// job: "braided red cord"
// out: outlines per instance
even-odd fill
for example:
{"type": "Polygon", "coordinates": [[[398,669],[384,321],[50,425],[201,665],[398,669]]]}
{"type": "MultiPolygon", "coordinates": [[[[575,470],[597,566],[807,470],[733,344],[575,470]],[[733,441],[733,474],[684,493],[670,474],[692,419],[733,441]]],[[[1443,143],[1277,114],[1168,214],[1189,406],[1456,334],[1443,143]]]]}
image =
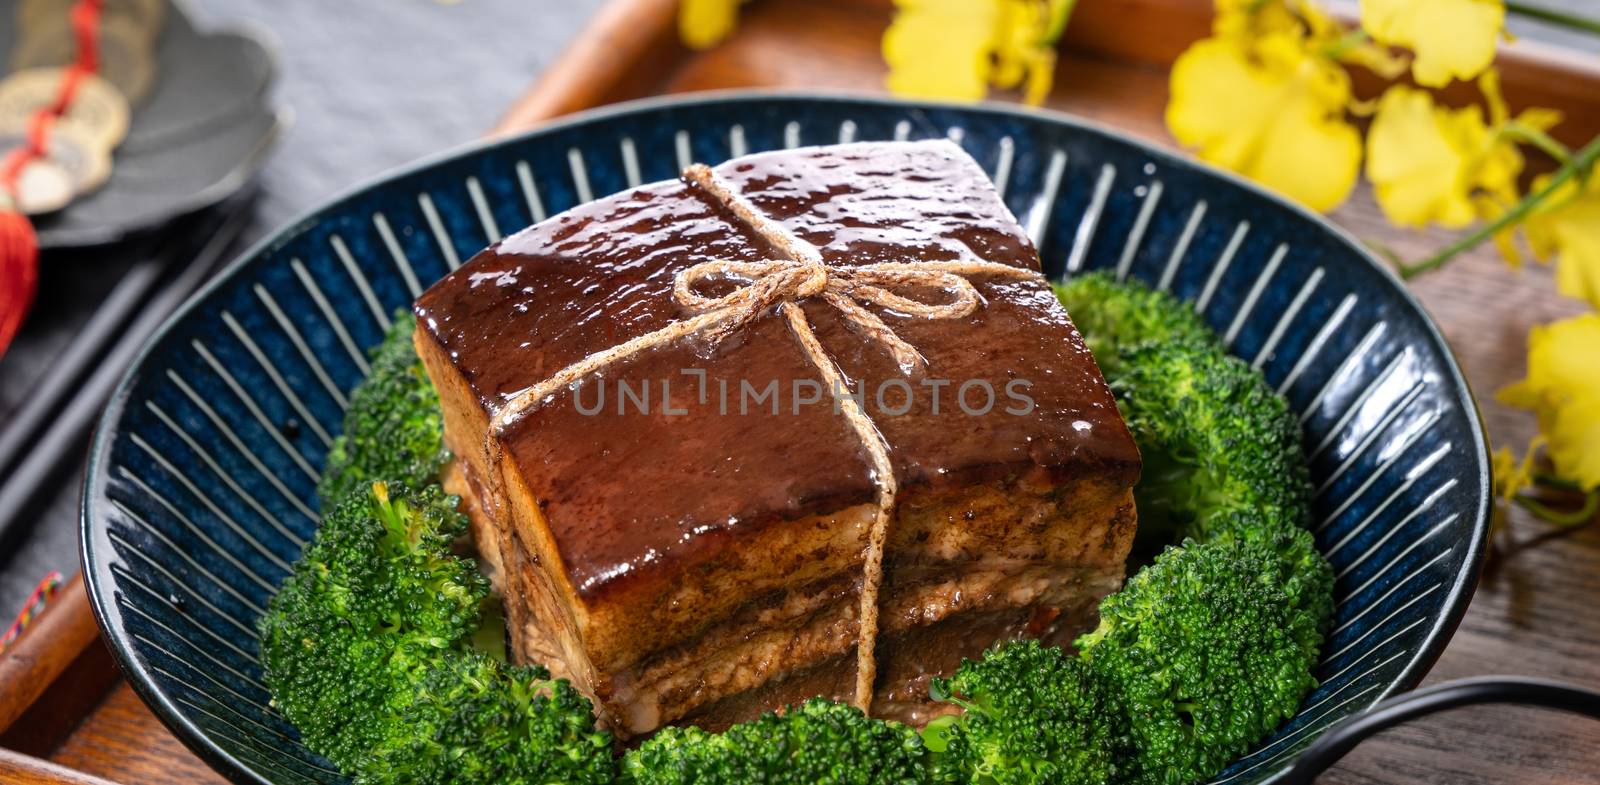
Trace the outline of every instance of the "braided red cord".
{"type": "Polygon", "coordinates": [[[66,70],[53,104],[40,110],[30,119],[26,143],[10,151],[0,163],[0,356],[4,353],[20,328],[37,291],[38,279],[38,243],[31,223],[16,206],[19,178],[29,162],[48,156],[50,132],[56,120],[68,111],[85,76],[98,70],[98,24],[104,0],[78,0],[70,10],[70,19],[77,45],[77,58],[66,70]]]}

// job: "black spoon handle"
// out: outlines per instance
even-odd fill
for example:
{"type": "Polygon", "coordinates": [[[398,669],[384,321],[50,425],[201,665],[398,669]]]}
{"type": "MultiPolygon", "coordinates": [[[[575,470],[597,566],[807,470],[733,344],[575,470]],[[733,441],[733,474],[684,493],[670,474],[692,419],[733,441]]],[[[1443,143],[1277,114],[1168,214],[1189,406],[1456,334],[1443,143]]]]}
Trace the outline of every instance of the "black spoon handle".
{"type": "Polygon", "coordinates": [[[1600,720],[1600,692],[1549,680],[1520,677],[1477,677],[1447,682],[1388,698],[1364,713],[1353,717],[1330,729],[1298,756],[1293,765],[1278,782],[1282,785],[1310,785],[1317,777],[1362,741],[1383,730],[1419,717],[1454,708],[1485,703],[1512,703],[1568,711],[1600,720]]]}

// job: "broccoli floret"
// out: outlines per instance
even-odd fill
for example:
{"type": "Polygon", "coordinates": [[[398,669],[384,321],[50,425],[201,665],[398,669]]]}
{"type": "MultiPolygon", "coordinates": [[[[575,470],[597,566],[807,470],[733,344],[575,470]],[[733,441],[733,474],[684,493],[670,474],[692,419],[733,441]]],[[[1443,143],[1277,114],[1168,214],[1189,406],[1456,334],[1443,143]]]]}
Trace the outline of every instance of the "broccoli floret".
{"type": "Polygon", "coordinates": [[[1209,328],[1180,300],[1135,282],[1118,283],[1108,272],[1098,271],[1057,286],[1056,291],[1095,354],[1143,456],[1143,473],[1135,492],[1139,513],[1141,543],[1175,541],[1185,536],[1207,539],[1215,527],[1240,521],[1237,514],[1247,511],[1267,519],[1244,521],[1272,532],[1284,526],[1303,526],[1308,521],[1310,489],[1297,420],[1254,368],[1225,352],[1209,328]]]}
{"type": "Polygon", "coordinates": [[[1118,283],[1109,271],[1095,271],[1054,286],[1055,293],[1066,309],[1106,377],[1110,379],[1125,362],[1121,352],[1144,345],[1178,342],[1216,343],[1216,338],[1204,322],[1186,304],[1169,294],[1134,283],[1118,283]]]}
{"type": "Polygon", "coordinates": [[[1134,283],[1118,284],[1102,272],[1077,279],[1057,289],[1099,360],[1144,460],[1143,473],[1135,491],[1141,543],[1181,540],[1102,603],[1100,627],[1076,641],[1083,659],[1125,713],[1135,753],[1128,782],[1180,785],[1211,775],[1292,714],[1315,682],[1311,674],[1331,608],[1332,573],[1305,527],[1310,515],[1310,486],[1296,419],[1255,369],[1228,355],[1192,311],[1176,300],[1134,283]]]}
{"type": "Polygon", "coordinates": [[[564,680],[554,680],[543,667],[512,667],[483,654],[470,653],[447,657],[427,674],[410,706],[401,714],[398,734],[386,739],[360,764],[357,785],[539,785],[546,783],[597,785],[614,781],[616,770],[611,734],[596,730],[590,702],[564,680]]]}
{"type": "Polygon", "coordinates": [[[354,492],[326,514],[316,536],[259,621],[264,678],[280,710],[299,729],[307,745],[347,770],[378,742],[404,732],[398,715],[410,704],[421,681],[443,652],[462,649],[477,625],[489,585],[471,562],[451,555],[451,542],[465,530],[465,519],[436,485],[414,492],[376,482],[367,490],[354,492]]]}
{"type": "Polygon", "coordinates": [[[1030,640],[1000,645],[978,660],[965,660],[953,677],[933,682],[932,697],[962,706],[964,715],[940,717],[923,730],[925,742],[934,753],[934,769],[949,781],[977,785],[1101,785],[1116,781],[1118,765],[1129,754],[1125,719],[1099,677],[1081,661],[1054,647],[1030,640]]]}
{"type": "Polygon", "coordinates": [[[330,448],[317,492],[325,509],[332,506],[355,490],[379,481],[398,483],[415,488],[436,482],[449,456],[443,445],[443,421],[439,398],[411,344],[416,321],[409,312],[400,311],[380,344],[371,350],[371,374],[352,391],[342,433],[330,448]]]}
{"type": "Polygon", "coordinates": [[[1331,566],[1317,548],[1313,534],[1305,528],[1289,526],[1248,511],[1229,515],[1227,519],[1212,526],[1206,543],[1241,544],[1256,549],[1257,553],[1274,555],[1277,559],[1277,571],[1262,574],[1262,580],[1271,583],[1283,592],[1288,606],[1309,614],[1318,620],[1319,630],[1323,629],[1333,613],[1333,572],[1331,566]]]}
{"type": "MultiPolygon", "coordinates": [[[[1113,689],[1127,716],[1134,749],[1132,782],[1156,785],[1183,785],[1212,775],[1295,712],[1301,699],[1316,683],[1311,674],[1321,644],[1325,605],[1291,594],[1282,575],[1292,561],[1327,570],[1315,552],[1294,561],[1271,545],[1238,541],[1187,542],[1167,550],[1101,604],[1099,628],[1077,641],[1084,662],[1113,689]]],[[[1285,548],[1310,548],[1309,537],[1284,539],[1285,548]]]]}
{"type": "Polygon", "coordinates": [[[1201,539],[1225,536],[1221,528],[1244,522],[1249,530],[1273,531],[1304,526],[1309,520],[1310,481],[1300,441],[1300,428],[1283,399],[1270,389],[1257,371],[1211,344],[1191,341],[1143,345],[1126,351],[1110,383],[1145,462],[1142,477],[1134,491],[1142,530],[1175,533],[1167,542],[1185,535],[1201,539]]]}
{"type": "Polygon", "coordinates": [[[783,785],[792,784],[885,785],[922,783],[928,780],[926,765],[927,751],[917,731],[902,724],[869,718],[851,706],[815,698],[782,714],[766,713],[758,719],[736,725],[717,735],[691,727],[667,727],[622,758],[625,780],[642,785],[783,785]]]}

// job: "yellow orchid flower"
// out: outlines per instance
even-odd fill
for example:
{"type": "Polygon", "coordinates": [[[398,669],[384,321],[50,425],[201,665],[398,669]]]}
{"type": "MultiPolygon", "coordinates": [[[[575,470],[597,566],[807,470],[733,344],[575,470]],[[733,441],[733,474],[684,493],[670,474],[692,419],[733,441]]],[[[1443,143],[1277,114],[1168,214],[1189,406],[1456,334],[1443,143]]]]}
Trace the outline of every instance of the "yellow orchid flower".
{"type": "Polygon", "coordinates": [[[1534,458],[1537,452],[1545,443],[1545,436],[1536,436],[1527,447],[1519,462],[1509,447],[1501,447],[1492,454],[1492,473],[1494,492],[1497,497],[1506,501],[1513,501],[1518,493],[1534,484],[1534,458]]]}
{"type": "Polygon", "coordinates": [[[1291,10],[1287,0],[1214,0],[1213,33],[1220,36],[1234,36],[1249,39],[1276,32],[1295,32],[1302,28],[1301,16],[1295,12],[1299,10],[1315,15],[1315,21],[1319,24],[1327,19],[1315,7],[1298,4],[1300,8],[1291,10]]]}
{"type": "Polygon", "coordinates": [[[1298,24],[1256,36],[1217,35],[1195,43],[1178,58],[1172,71],[1166,123],[1176,139],[1206,161],[1231,169],[1322,212],[1334,208],[1346,198],[1356,181],[1361,153],[1360,134],[1345,120],[1345,110],[1352,97],[1347,73],[1322,51],[1321,41],[1313,38],[1298,24]]]}
{"type": "Polygon", "coordinates": [[[1502,0],[1360,0],[1361,24],[1375,40],[1382,44],[1410,49],[1414,53],[1413,76],[1419,84],[1430,87],[1442,87],[1453,78],[1470,79],[1484,71],[1493,60],[1498,39],[1504,27],[1505,8],[1502,0]]]}
{"type": "Polygon", "coordinates": [[[889,71],[885,84],[891,92],[906,96],[982,100],[991,85],[1005,89],[1022,87],[1027,103],[1040,104],[1050,91],[1055,64],[1054,45],[1075,0],[895,0],[897,11],[881,43],[889,71]]]}
{"type": "Polygon", "coordinates": [[[1497,397],[1505,404],[1534,411],[1548,445],[1547,451],[1557,475],[1575,481],[1585,490],[1600,488],[1600,361],[1600,313],[1589,313],[1546,325],[1535,325],[1530,332],[1527,378],[1501,390],[1497,397]]]}
{"type": "MultiPolygon", "coordinates": [[[[1562,294],[1587,301],[1596,308],[1600,308],[1600,176],[1591,174],[1585,187],[1581,187],[1573,180],[1569,180],[1547,197],[1544,207],[1536,211],[1525,223],[1525,231],[1535,255],[1544,260],[1556,259],[1556,282],[1562,294]]],[[[1592,347],[1591,364],[1600,365],[1600,343],[1592,347]]],[[[1533,183],[1535,190],[1543,189],[1550,176],[1542,176],[1533,183]]]]}
{"type": "Polygon", "coordinates": [[[1522,167],[1522,157],[1510,140],[1499,141],[1477,105],[1456,110],[1437,106],[1429,93],[1399,84],[1383,93],[1368,135],[1366,171],[1381,209],[1394,224],[1419,228],[1434,223],[1453,228],[1463,227],[1480,216],[1472,197],[1481,190],[1497,194],[1509,193],[1515,202],[1515,179],[1522,167]]]}
{"type": "Polygon", "coordinates": [[[693,49],[709,49],[725,39],[733,32],[737,22],[738,10],[741,0],[681,0],[678,15],[679,36],[685,45],[693,49]]]}
{"type": "MultiPolygon", "coordinates": [[[[1497,73],[1491,68],[1479,80],[1489,118],[1478,105],[1455,109],[1437,105],[1430,93],[1400,84],[1389,88],[1380,99],[1367,139],[1366,173],[1385,216],[1398,225],[1421,228],[1432,223],[1458,229],[1477,219],[1494,220],[1519,202],[1517,180],[1526,162],[1517,145],[1518,132],[1542,132],[1560,120],[1559,113],[1534,107],[1511,119],[1499,92],[1497,73]]],[[[1495,241],[1510,263],[1520,262],[1509,230],[1496,234],[1495,241]]]]}
{"type": "Polygon", "coordinates": [[[897,11],[882,40],[883,55],[889,67],[886,84],[890,91],[904,96],[980,100],[986,95],[993,67],[994,34],[1002,14],[1000,3],[989,0],[896,0],[897,11]]]}

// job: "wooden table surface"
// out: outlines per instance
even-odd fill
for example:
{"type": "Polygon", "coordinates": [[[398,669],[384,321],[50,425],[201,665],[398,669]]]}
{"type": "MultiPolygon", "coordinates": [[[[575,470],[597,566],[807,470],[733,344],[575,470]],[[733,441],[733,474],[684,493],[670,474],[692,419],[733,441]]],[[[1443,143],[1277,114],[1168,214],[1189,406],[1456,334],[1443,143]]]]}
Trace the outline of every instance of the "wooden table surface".
{"type": "MultiPolygon", "coordinates": [[[[767,86],[879,90],[882,72],[877,43],[890,9],[880,0],[761,0],[746,6],[738,35],[715,51],[691,54],[677,47],[672,30],[673,0],[614,0],[553,69],[509,110],[497,131],[522,129],[561,113],[636,96],[736,86],[767,86]]],[[[1530,675],[1600,685],[1600,525],[1556,537],[1529,515],[1511,512],[1508,537],[1529,544],[1490,566],[1463,623],[1426,682],[1489,674],[1530,675]]],[[[1327,783],[1600,783],[1600,723],[1529,709],[1483,707],[1435,716],[1369,740],[1320,780],[1327,783]]],[[[1050,104],[1170,146],[1161,118],[1166,99],[1166,68],[1177,52],[1207,28],[1208,2],[1194,0],[1082,0],[1065,43],[1050,104]]],[[[1491,437],[1498,444],[1521,446],[1535,432],[1532,417],[1495,402],[1492,392],[1522,376],[1527,330],[1534,324],[1581,312],[1580,304],[1557,297],[1548,268],[1508,269],[1487,246],[1413,283],[1414,290],[1442,328],[1480,401],[1491,437]]],[[[123,681],[110,688],[70,735],[29,743],[15,727],[0,738],[0,746],[24,750],[76,770],[130,785],[223,781],[170,737],[123,681]]],[[[1508,95],[1566,109],[1572,119],[1567,140],[1600,132],[1600,64],[1536,53],[1506,64],[1508,95]]],[[[1362,189],[1331,216],[1358,237],[1376,240],[1414,259],[1447,242],[1444,234],[1398,231],[1384,221],[1369,193],[1362,189]]],[[[26,782],[18,773],[0,753],[0,780],[26,782]]],[[[0,709],[7,700],[0,682],[0,709]]]]}

